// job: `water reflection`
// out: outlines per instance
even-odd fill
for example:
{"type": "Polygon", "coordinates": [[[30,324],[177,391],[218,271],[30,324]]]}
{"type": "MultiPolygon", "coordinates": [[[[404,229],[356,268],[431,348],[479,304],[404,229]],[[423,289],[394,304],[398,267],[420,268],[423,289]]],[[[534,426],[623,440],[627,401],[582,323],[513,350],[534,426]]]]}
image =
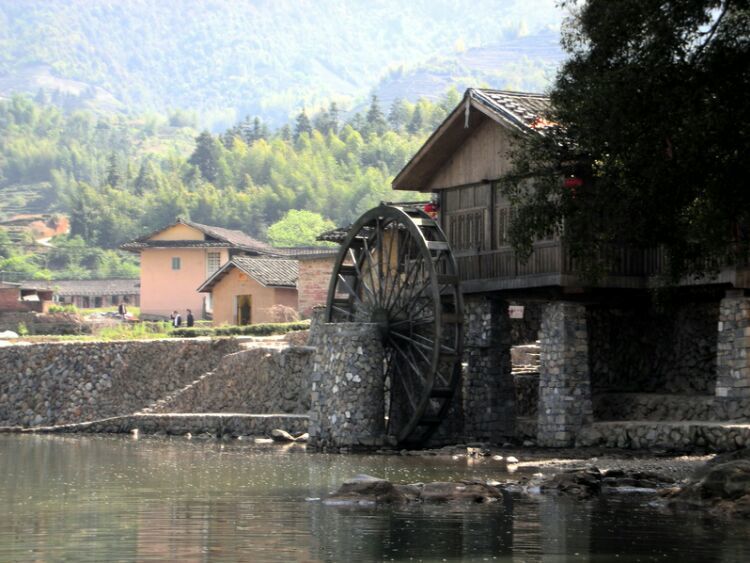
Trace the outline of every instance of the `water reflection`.
{"type": "Polygon", "coordinates": [[[581,502],[557,497],[504,498],[502,502],[472,507],[431,506],[367,509],[332,507],[304,500],[325,495],[355,473],[368,473],[401,482],[504,477],[490,461],[467,466],[466,461],[429,458],[307,454],[298,447],[282,448],[195,441],[96,437],[12,436],[0,436],[0,500],[4,514],[0,521],[0,561],[73,560],[83,561],[216,560],[237,561],[503,560],[524,561],[625,561],[676,560],[717,562],[750,560],[748,522],[716,523],[692,514],[664,514],[647,506],[639,496],[581,502]]]}

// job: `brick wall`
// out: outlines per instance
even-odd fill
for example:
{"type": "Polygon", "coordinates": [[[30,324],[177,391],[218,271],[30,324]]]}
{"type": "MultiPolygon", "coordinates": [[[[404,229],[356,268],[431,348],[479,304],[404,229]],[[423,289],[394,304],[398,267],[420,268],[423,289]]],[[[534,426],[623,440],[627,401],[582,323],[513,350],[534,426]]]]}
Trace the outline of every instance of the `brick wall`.
{"type": "Polygon", "coordinates": [[[25,310],[22,303],[19,300],[19,290],[16,288],[0,288],[0,311],[14,311],[25,310]]]}
{"type": "Polygon", "coordinates": [[[335,256],[311,259],[299,259],[299,266],[298,293],[298,309],[301,315],[306,318],[311,316],[312,308],[317,305],[324,305],[327,298],[328,288],[335,260],[335,256]]]}

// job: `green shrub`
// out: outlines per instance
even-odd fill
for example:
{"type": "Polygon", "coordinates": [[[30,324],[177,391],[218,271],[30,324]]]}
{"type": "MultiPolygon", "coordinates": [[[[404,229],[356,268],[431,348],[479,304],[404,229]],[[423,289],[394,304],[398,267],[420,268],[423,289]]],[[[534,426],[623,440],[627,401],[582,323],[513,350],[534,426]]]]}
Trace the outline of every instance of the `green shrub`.
{"type": "Polygon", "coordinates": [[[51,313],[64,313],[77,314],[78,310],[76,306],[72,304],[64,304],[62,305],[50,305],[48,312],[51,313]]]}
{"type": "Polygon", "coordinates": [[[222,336],[252,335],[253,336],[265,336],[283,334],[293,331],[306,330],[310,328],[310,321],[299,321],[287,323],[265,323],[242,326],[223,326],[214,328],[194,327],[176,328],[169,334],[174,337],[222,336]]]}
{"type": "Polygon", "coordinates": [[[29,335],[29,331],[25,323],[23,322],[19,322],[17,331],[18,335],[22,337],[27,336],[29,335]]]}

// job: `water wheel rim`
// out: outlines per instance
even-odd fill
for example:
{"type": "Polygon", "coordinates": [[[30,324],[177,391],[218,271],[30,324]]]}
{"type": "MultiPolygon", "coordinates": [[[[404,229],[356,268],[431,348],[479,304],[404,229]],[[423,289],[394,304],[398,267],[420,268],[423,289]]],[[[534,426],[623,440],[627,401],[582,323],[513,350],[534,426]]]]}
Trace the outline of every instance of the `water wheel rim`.
{"type": "MultiPolygon", "coordinates": [[[[380,307],[395,319],[398,313],[407,313],[408,321],[398,320],[395,324],[410,322],[408,335],[389,327],[384,338],[387,368],[384,377],[390,376],[392,409],[396,382],[400,384],[411,408],[407,421],[398,428],[392,427],[393,418],[389,412],[388,431],[399,442],[424,442],[436,427],[423,424],[426,411],[431,407],[438,420],[445,416],[460,377],[460,361],[463,339],[462,328],[454,328],[451,347],[457,358],[446,374],[439,374],[441,357],[445,348],[442,315],[442,296],[450,295],[457,316],[462,315],[462,297],[457,283],[445,294],[441,289],[436,268],[438,260],[457,281],[456,263],[447,245],[446,238],[439,226],[424,213],[415,209],[406,210],[393,206],[381,206],[364,213],[350,229],[341,245],[330,281],[325,321],[334,322],[337,314],[353,320],[360,314],[360,319],[380,307]],[[391,290],[407,292],[407,297],[428,299],[416,313],[423,316],[425,308],[431,309],[431,322],[427,323],[408,309],[409,303],[399,302],[400,295],[386,296],[383,289],[390,285],[391,290]],[[432,337],[429,353],[424,351],[430,339],[414,329],[417,325],[430,328],[432,337]],[[392,230],[388,241],[387,270],[383,269],[385,232],[390,226],[392,230]],[[442,377],[441,400],[433,397],[436,375],[442,377]],[[339,294],[348,294],[348,311],[342,303],[335,298],[339,294]],[[448,252],[430,250],[430,242],[444,245],[448,252]],[[406,263],[404,279],[398,273],[402,257],[406,263]],[[392,261],[394,239],[397,243],[395,274],[392,261]],[[411,250],[417,250],[420,258],[418,263],[413,260],[411,250]],[[369,285],[363,272],[366,259],[369,285]],[[411,281],[419,282],[417,289],[408,286],[411,281]],[[394,304],[402,305],[395,314],[392,310],[394,304]],[[348,282],[343,272],[345,267],[346,275],[355,276],[348,282]],[[429,233],[434,240],[426,241],[425,232],[429,233]],[[347,264],[347,258],[353,263],[353,268],[347,264]],[[367,246],[374,241],[375,249],[367,246]],[[403,229],[409,237],[402,237],[403,229]],[[377,270],[377,284],[373,274],[377,270]],[[400,360],[394,361],[394,356],[400,356],[400,360]],[[372,256],[376,256],[377,269],[372,256]],[[403,363],[408,368],[402,372],[403,363]]],[[[368,321],[380,321],[387,327],[392,319],[378,320],[374,314],[368,321]]]]}

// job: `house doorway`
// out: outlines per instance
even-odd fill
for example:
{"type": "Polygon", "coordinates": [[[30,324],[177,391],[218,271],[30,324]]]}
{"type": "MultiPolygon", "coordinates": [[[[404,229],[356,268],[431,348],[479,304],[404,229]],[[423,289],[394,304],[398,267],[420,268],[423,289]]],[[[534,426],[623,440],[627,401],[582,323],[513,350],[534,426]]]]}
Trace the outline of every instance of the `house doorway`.
{"type": "Polygon", "coordinates": [[[236,317],[239,325],[249,325],[252,321],[252,295],[237,295],[237,308],[236,317]]]}

